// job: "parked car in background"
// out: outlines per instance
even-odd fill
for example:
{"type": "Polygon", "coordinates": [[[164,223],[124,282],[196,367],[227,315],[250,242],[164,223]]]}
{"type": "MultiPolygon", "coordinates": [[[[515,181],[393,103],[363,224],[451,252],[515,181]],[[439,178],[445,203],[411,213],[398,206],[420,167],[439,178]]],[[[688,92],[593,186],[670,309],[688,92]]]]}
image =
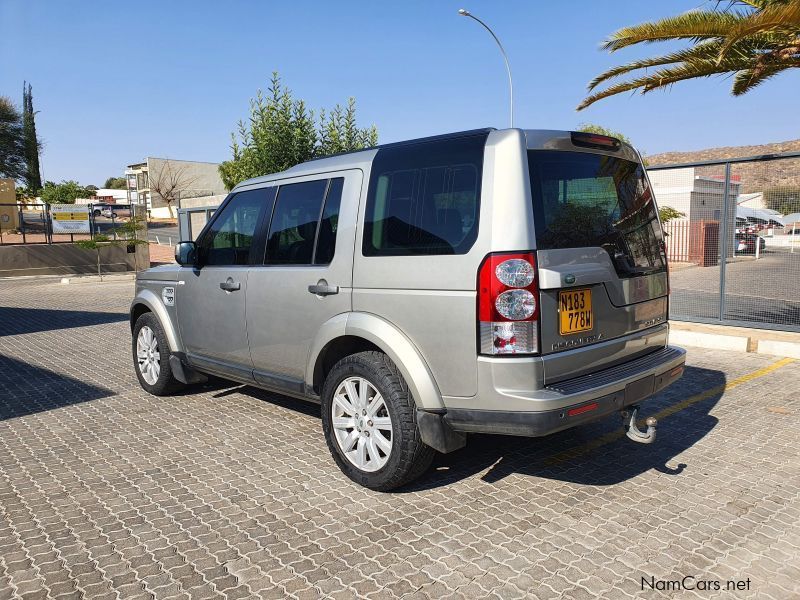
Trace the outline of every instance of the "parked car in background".
{"type": "Polygon", "coordinates": [[[102,211],[102,216],[109,218],[119,218],[130,217],[130,208],[126,206],[106,206],[102,211]]]}
{"type": "MultiPolygon", "coordinates": [[[[655,418],[648,419],[646,432],[637,428],[638,404],[682,376],[686,352],[668,344],[668,276],[663,234],[648,177],[637,150],[615,138],[587,133],[549,130],[487,129],[396,143],[320,159],[237,184],[194,241],[181,241],[176,247],[176,263],[138,273],[130,315],[133,366],[143,389],[162,396],[211,374],[321,404],[322,430],[334,461],[349,478],[371,489],[389,490],[422,475],[437,452],[451,452],[463,447],[470,432],[542,437],[620,411],[626,433],[634,442],[649,443],[655,439],[655,418]]],[[[630,451],[604,449],[622,464],[631,460],[630,451]]]]}
{"type": "Polygon", "coordinates": [[[735,236],[736,247],[735,252],[738,254],[755,254],[757,242],[759,245],[759,253],[763,252],[766,246],[766,243],[763,237],[750,233],[736,233],[735,236]]]}

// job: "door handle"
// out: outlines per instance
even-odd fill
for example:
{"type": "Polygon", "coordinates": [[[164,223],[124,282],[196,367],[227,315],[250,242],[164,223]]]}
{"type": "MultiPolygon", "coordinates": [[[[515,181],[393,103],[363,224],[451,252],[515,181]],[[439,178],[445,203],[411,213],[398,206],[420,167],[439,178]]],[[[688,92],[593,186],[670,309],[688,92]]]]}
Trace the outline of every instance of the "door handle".
{"type": "Polygon", "coordinates": [[[339,286],[332,286],[325,283],[318,283],[317,285],[308,285],[308,291],[313,294],[320,296],[334,295],[339,293],[339,286]]]}
{"type": "Polygon", "coordinates": [[[241,286],[240,282],[235,282],[232,278],[228,277],[226,281],[219,284],[219,288],[227,292],[231,292],[240,290],[241,286]]]}

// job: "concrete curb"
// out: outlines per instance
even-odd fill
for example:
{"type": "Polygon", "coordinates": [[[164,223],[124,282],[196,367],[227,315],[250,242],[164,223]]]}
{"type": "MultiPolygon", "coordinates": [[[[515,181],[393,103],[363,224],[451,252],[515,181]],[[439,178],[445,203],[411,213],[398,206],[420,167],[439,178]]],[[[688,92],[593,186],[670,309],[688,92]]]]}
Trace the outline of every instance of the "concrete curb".
{"type": "Polygon", "coordinates": [[[800,343],[774,340],[759,340],[757,347],[757,353],[800,359],[800,343]]]}
{"type": "MultiPolygon", "coordinates": [[[[86,274],[73,274],[69,275],[61,274],[49,274],[47,275],[24,275],[5,277],[0,277],[0,281],[45,281],[50,280],[54,282],[69,283],[82,283],[99,282],[101,279],[98,275],[86,274]]],[[[102,280],[102,281],[125,280],[135,280],[136,272],[130,272],[110,273],[102,275],[102,280]]]]}
{"type": "Polygon", "coordinates": [[[735,336],[696,332],[695,331],[673,330],[670,331],[670,343],[674,343],[680,346],[684,345],[705,348],[737,351],[744,352],[748,351],[749,338],[742,336],[735,336]]]}
{"type": "Polygon", "coordinates": [[[135,271],[130,273],[110,274],[100,276],[96,275],[86,275],[63,277],[59,280],[61,284],[81,284],[90,283],[111,282],[134,281],[136,277],[135,271]]]}
{"type": "Polygon", "coordinates": [[[800,333],[787,332],[768,330],[671,321],[670,342],[680,346],[696,347],[729,351],[748,352],[800,359],[800,333]]]}

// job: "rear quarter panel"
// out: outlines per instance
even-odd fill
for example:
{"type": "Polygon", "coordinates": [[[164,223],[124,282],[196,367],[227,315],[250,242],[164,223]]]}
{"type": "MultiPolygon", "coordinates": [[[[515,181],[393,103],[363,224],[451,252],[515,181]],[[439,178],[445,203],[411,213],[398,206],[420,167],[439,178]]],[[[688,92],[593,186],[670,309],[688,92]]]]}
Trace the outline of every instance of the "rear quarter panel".
{"type": "Polygon", "coordinates": [[[366,200],[362,199],[359,211],[359,227],[354,258],[353,293],[353,310],[377,314],[387,320],[405,334],[417,348],[432,372],[443,396],[473,396],[477,391],[476,292],[478,267],[487,253],[494,251],[528,249],[534,246],[533,232],[527,225],[532,218],[524,135],[518,129],[490,133],[484,153],[477,241],[465,255],[366,257],[362,254],[363,234],[366,200]]]}

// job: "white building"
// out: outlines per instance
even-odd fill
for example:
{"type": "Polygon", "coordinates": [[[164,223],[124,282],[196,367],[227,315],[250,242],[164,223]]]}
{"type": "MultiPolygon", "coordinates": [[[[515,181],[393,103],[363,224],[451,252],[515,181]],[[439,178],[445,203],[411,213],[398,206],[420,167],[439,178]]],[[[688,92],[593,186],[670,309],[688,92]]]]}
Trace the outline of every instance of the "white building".
{"type": "MultiPolygon", "coordinates": [[[[725,178],[699,173],[697,168],[689,167],[648,171],[658,207],[670,207],[684,214],[683,218],[671,220],[666,227],[668,256],[674,261],[695,263],[710,266],[717,264],[719,243],[725,202],[725,178]]],[[[741,183],[738,177],[732,177],[728,189],[728,208],[729,234],[732,240],[734,235],[737,204],[741,183]]]]}
{"type": "Polygon", "coordinates": [[[203,198],[208,198],[208,204],[219,203],[215,196],[224,196],[227,192],[218,172],[219,163],[215,163],[148,157],[145,161],[128,165],[125,174],[127,185],[127,202],[145,206],[152,218],[174,218],[177,214],[177,209],[183,206],[204,204],[203,198]]]}
{"type": "Polygon", "coordinates": [[[128,191],[124,189],[101,188],[96,190],[93,197],[89,198],[77,198],[75,204],[128,204],[128,191]]]}
{"type": "MultiPolygon", "coordinates": [[[[725,186],[724,177],[719,177],[697,174],[698,168],[683,168],[648,171],[648,175],[652,184],[658,207],[669,206],[685,214],[688,221],[706,220],[711,221],[718,221],[722,220],[725,186]]],[[[729,207],[737,207],[741,183],[735,175],[730,182],[728,193],[729,207]]],[[[730,210],[729,214],[733,223],[735,210],[730,210]]]]}

